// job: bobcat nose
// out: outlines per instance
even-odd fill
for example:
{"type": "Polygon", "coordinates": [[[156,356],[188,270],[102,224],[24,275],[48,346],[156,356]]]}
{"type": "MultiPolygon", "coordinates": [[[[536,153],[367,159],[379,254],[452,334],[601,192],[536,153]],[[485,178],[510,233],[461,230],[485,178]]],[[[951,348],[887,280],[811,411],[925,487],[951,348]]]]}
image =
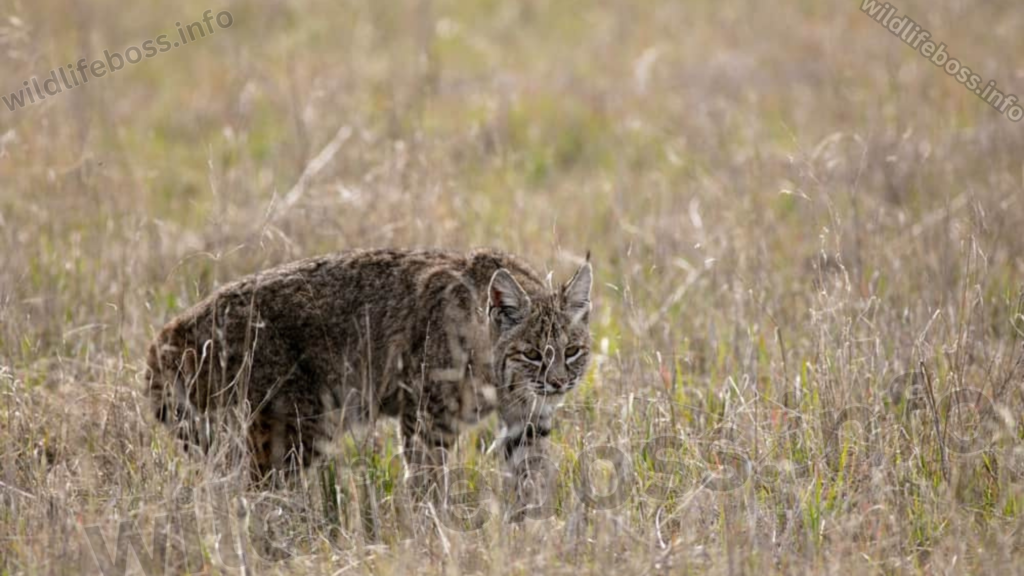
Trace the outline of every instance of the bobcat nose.
{"type": "Polygon", "coordinates": [[[548,384],[557,390],[561,390],[566,388],[570,385],[570,380],[566,378],[556,378],[548,380],[548,384]]]}

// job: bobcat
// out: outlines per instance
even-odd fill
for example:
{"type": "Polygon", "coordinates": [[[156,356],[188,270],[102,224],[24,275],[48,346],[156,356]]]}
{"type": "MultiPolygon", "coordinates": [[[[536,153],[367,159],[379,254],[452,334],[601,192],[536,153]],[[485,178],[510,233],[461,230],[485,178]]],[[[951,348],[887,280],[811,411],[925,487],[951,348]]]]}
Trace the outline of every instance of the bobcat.
{"type": "Polygon", "coordinates": [[[570,280],[555,290],[516,257],[492,250],[478,250],[467,255],[441,251],[410,251],[383,249],[351,252],[302,260],[244,278],[223,287],[167,324],[150,347],[147,361],[151,398],[157,419],[177,427],[191,443],[205,444],[203,416],[247,402],[249,447],[256,476],[312,463],[336,430],[374,422],[381,416],[399,419],[407,477],[428,487],[460,431],[497,411],[504,429],[495,444],[513,478],[525,482],[543,458],[553,423],[553,410],[584,376],[590,353],[589,319],[592,272],[589,255],[570,280]]]}

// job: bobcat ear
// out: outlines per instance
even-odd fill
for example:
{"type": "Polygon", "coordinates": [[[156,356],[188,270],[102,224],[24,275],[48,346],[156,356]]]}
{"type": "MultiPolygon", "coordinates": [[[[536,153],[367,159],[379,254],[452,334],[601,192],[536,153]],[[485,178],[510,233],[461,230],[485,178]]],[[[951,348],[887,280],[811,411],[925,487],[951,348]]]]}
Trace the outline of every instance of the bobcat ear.
{"type": "Polygon", "coordinates": [[[585,263],[581,266],[563,288],[561,296],[564,311],[570,315],[573,324],[581,321],[588,322],[591,308],[592,270],[589,251],[588,251],[585,263]]]}
{"type": "Polygon", "coordinates": [[[497,270],[492,276],[488,290],[488,303],[487,312],[490,319],[498,324],[500,328],[506,329],[519,323],[528,315],[530,300],[524,289],[520,285],[506,269],[502,268],[497,270]]]}

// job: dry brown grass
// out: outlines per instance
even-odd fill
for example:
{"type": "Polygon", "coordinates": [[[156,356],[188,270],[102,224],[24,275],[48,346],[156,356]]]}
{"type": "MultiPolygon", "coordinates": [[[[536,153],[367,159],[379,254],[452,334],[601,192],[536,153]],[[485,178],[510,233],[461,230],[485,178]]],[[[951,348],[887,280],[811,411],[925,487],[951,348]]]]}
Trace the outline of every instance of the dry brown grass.
{"type": "MultiPolygon", "coordinates": [[[[136,523],[147,546],[159,519],[176,516],[167,573],[183,571],[183,546],[211,573],[284,573],[1009,573],[1024,565],[1024,456],[1021,288],[1024,269],[1024,132],[860,13],[858,1],[526,0],[307,1],[140,3],[5,0],[0,6],[0,88],[4,94],[57,65],[127,47],[199,18],[207,8],[232,10],[233,27],[15,113],[0,113],[0,574],[96,573],[86,527],[99,527],[112,551],[119,522],[136,523]],[[352,460],[374,453],[348,440],[337,458],[286,490],[260,492],[245,486],[230,450],[204,458],[185,453],[149,415],[138,374],[147,340],[170,316],[229,278],[298,257],[357,246],[502,246],[544,268],[568,270],[570,256],[592,249],[599,281],[595,335],[604,353],[589,382],[575,396],[557,437],[563,484],[553,516],[513,528],[491,506],[482,529],[466,531],[444,514],[396,513],[393,430],[376,431],[381,456],[353,469],[352,460]],[[582,473],[607,481],[608,465],[579,468],[602,445],[620,451],[630,477],[616,506],[590,507],[573,490],[582,473]],[[289,207],[281,203],[313,157],[346,125],[353,134],[289,207]]],[[[1023,94],[1024,13],[1015,2],[903,1],[898,4],[984,77],[1023,94]]],[[[458,461],[493,482],[497,465],[478,448],[493,432],[486,428],[461,444],[458,461]]]]}

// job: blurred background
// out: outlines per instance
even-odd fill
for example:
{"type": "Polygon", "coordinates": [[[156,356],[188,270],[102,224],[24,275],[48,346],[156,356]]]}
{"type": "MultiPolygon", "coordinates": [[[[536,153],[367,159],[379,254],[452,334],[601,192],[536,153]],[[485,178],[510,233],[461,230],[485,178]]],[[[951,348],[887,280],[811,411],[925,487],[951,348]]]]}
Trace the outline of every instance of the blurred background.
{"type": "MultiPolygon", "coordinates": [[[[768,464],[802,463],[815,473],[790,479],[791,491],[753,481],[730,495],[696,491],[658,513],[636,502],[602,519],[579,520],[568,503],[555,521],[590,525],[592,548],[569,559],[594,566],[831,570],[853,560],[867,570],[932,572],[957,560],[984,572],[1020,559],[1024,458],[1020,450],[1020,289],[1024,276],[1024,126],[1012,122],[861,12],[860,0],[616,0],[168,1],[0,0],[0,95],[59,66],[125,49],[227,9],[232,26],[14,112],[0,106],[0,498],[0,531],[12,545],[0,565],[12,573],[72,570],[77,560],[75,524],[146,515],[129,501],[90,500],[77,493],[165,494],[210,480],[187,474],[189,461],[148,417],[138,374],[146,344],[165,321],[228,279],[293,259],[360,246],[500,247],[562,276],[590,248],[598,281],[594,335],[603,356],[578,400],[600,408],[558,440],[570,453],[590,441],[631,442],[660,427],[690,438],[714,438],[724,423],[747,434],[733,441],[768,464]],[[884,413],[894,376],[923,367],[934,377],[937,396],[965,387],[983,391],[1000,413],[986,457],[950,461],[941,434],[926,417],[831,460],[820,430],[838,409],[858,402],[884,413]],[[65,552],[34,542],[67,536],[65,552]],[[612,425],[598,414],[623,416],[612,425]]],[[[1024,8],[1017,1],[901,0],[896,6],[948,46],[946,51],[1006,93],[1024,94],[1024,8]]],[[[420,569],[415,554],[455,555],[454,570],[485,572],[561,559],[578,532],[520,541],[525,550],[423,539],[384,555],[420,569]]],[[[319,534],[322,510],[292,528],[319,534]]]]}

